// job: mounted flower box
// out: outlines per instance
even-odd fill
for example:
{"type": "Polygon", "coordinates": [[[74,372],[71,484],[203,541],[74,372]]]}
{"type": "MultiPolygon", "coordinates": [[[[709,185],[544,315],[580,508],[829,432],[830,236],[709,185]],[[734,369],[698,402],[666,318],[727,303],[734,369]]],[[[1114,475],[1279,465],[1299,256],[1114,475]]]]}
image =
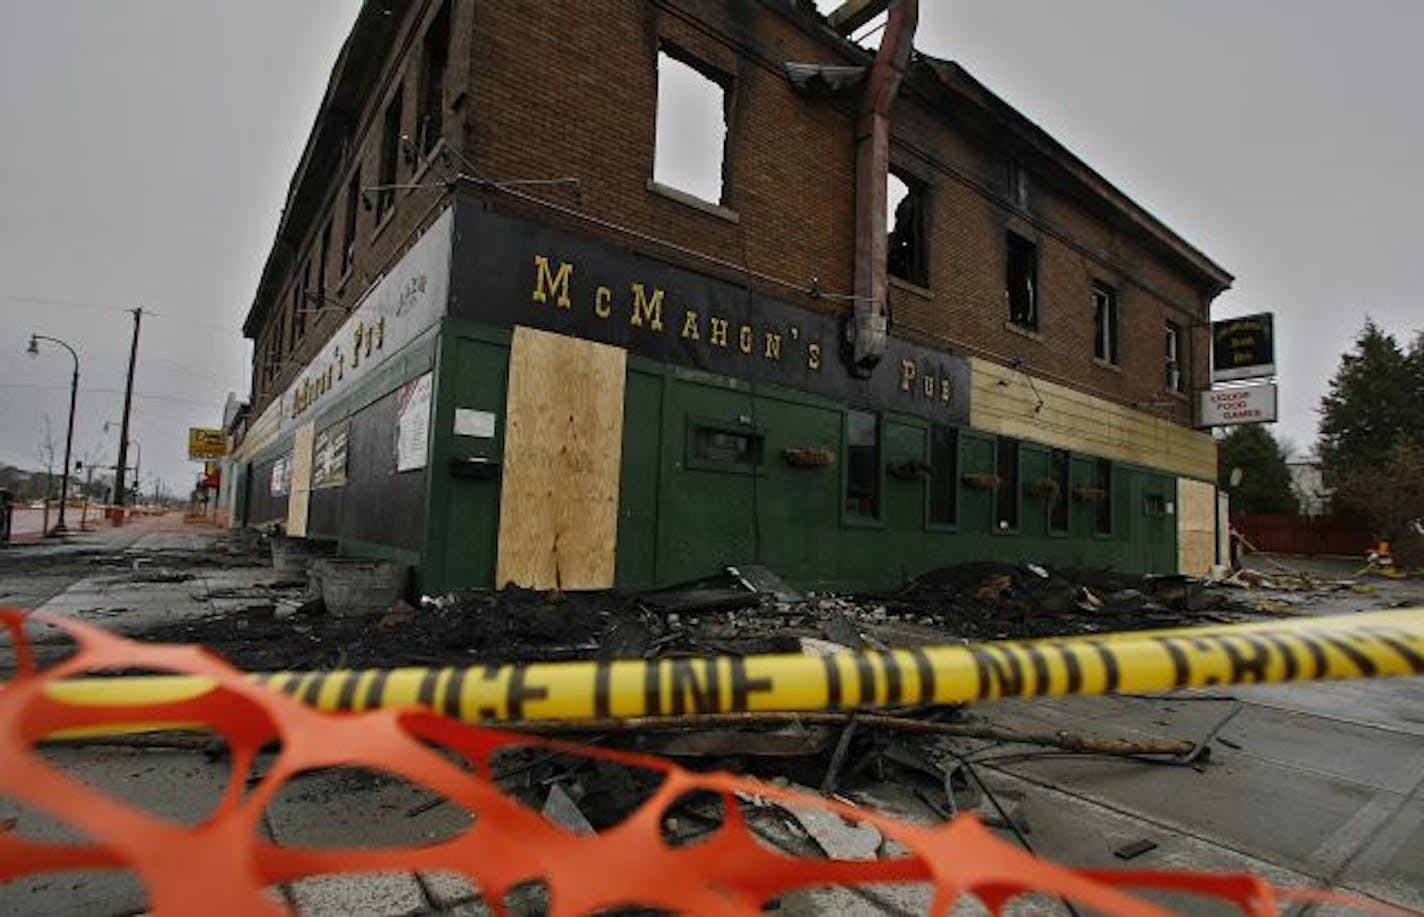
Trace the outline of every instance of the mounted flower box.
{"type": "Polygon", "coordinates": [[[989,473],[967,473],[962,476],[963,483],[970,488],[984,490],[994,490],[1000,486],[1001,479],[997,474],[989,473]]]}
{"type": "Polygon", "coordinates": [[[891,476],[899,480],[912,481],[930,473],[932,468],[926,463],[919,460],[907,460],[887,464],[887,470],[891,476]]]}
{"type": "Polygon", "coordinates": [[[1031,497],[1048,502],[1055,502],[1061,497],[1058,482],[1050,478],[1040,478],[1029,482],[1025,486],[1026,493],[1031,497]]]}
{"type": "Polygon", "coordinates": [[[835,454],[832,450],[820,447],[801,446],[785,447],[782,451],[782,456],[788,465],[797,468],[809,469],[829,466],[835,463],[835,454]]]}

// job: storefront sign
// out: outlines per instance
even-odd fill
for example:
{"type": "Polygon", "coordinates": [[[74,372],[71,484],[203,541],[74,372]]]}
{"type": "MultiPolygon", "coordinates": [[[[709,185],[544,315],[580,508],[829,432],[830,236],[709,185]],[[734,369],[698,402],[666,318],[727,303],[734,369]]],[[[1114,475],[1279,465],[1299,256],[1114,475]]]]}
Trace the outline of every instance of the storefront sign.
{"type": "Polygon", "coordinates": [[[188,428],[188,456],[190,461],[207,461],[224,457],[227,453],[227,443],[224,431],[220,429],[208,428],[188,428]]]}
{"type": "Polygon", "coordinates": [[[1273,339],[1273,313],[1262,313],[1257,315],[1212,322],[1213,340],[1213,381],[1226,381],[1269,376],[1275,374],[1273,339]]]}
{"type": "Polygon", "coordinates": [[[856,405],[918,413],[947,423],[968,423],[971,369],[966,358],[890,337],[882,361],[869,380],[852,376],[840,356],[848,303],[823,300],[824,312],[761,296],[745,286],[511,218],[459,206],[456,234],[463,241],[455,261],[451,311],[457,317],[509,326],[522,325],[611,344],[645,357],[748,380],[780,384],[821,394],[856,405]]]}
{"type": "Polygon", "coordinates": [[[1256,383],[1247,385],[1209,390],[1201,393],[1201,427],[1227,426],[1247,423],[1272,422],[1277,419],[1277,387],[1275,383],[1256,383]]]}
{"type": "Polygon", "coordinates": [[[427,465],[432,386],[432,373],[427,373],[407,383],[401,390],[398,397],[396,441],[396,471],[401,472],[423,468],[427,465]]]}
{"type": "Polygon", "coordinates": [[[294,384],[282,396],[283,426],[290,425],[364,376],[436,322],[445,311],[448,302],[452,213],[448,209],[365,297],[294,384]]]}

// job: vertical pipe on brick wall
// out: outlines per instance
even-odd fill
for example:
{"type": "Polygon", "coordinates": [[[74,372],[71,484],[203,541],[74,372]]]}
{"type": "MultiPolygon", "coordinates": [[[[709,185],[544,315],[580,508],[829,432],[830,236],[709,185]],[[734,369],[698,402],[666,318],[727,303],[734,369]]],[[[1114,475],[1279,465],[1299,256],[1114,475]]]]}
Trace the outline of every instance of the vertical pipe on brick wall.
{"type": "Polygon", "coordinates": [[[909,62],[918,15],[918,0],[891,0],[886,27],[858,110],[857,125],[855,280],[855,306],[850,334],[853,374],[868,377],[884,353],[887,329],[887,231],[886,222],[890,132],[890,108],[909,62]]]}

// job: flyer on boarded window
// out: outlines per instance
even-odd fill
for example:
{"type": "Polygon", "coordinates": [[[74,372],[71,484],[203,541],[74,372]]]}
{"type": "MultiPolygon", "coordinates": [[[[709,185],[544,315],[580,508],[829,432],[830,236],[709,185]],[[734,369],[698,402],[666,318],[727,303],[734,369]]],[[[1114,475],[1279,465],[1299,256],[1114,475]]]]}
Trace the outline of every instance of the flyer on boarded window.
{"type": "Polygon", "coordinates": [[[427,463],[432,382],[432,373],[426,373],[403,386],[399,393],[396,438],[396,471],[401,472],[423,468],[427,463]]]}

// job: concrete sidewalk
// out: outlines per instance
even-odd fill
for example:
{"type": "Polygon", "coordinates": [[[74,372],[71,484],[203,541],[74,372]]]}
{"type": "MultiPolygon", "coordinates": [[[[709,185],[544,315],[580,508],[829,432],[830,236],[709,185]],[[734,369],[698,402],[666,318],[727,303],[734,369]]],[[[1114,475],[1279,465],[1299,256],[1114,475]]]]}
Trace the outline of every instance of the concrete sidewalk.
{"type": "MultiPolygon", "coordinates": [[[[975,708],[996,725],[1040,732],[1071,731],[1105,736],[1204,738],[1230,716],[1211,743],[1211,762],[1199,769],[1061,753],[968,740],[947,741],[943,750],[971,760],[990,789],[1012,803],[1032,828],[1028,838],[1039,856],[1071,866],[1251,871],[1282,887],[1334,887],[1407,909],[1424,910],[1424,677],[1367,681],[1255,686],[1145,698],[1101,697],[1004,701],[975,708]],[[1156,846],[1126,863],[1114,852],[1137,840],[1156,846]]],[[[67,544],[17,548],[0,556],[0,603],[45,607],[114,629],[138,632],[153,624],[232,610],[208,595],[225,587],[244,588],[272,579],[270,567],[172,566],[194,577],[174,582],[146,582],[141,575],[185,554],[208,552],[219,532],[159,522],[77,537],[67,544]]],[[[287,786],[263,821],[265,834],[281,844],[372,847],[427,843],[469,828],[469,816],[413,786],[364,772],[338,771],[307,776],[287,786]]],[[[45,755],[68,774],[160,815],[191,823],[210,810],[229,778],[227,764],[190,749],[137,744],[53,746],[45,755]]],[[[406,874],[327,877],[273,890],[287,905],[305,914],[485,913],[470,885],[453,876],[406,874]]],[[[147,906],[138,883],[120,873],[64,873],[0,885],[0,914],[132,914],[147,906]]],[[[1424,581],[1369,579],[1367,589],[1315,594],[1271,593],[1295,614],[1347,613],[1408,603],[1424,607],[1424,581]]],[[[928,900],[922,891],[899,889],[874,901],[840,889],[822,889],[782,899],[782,913],[884,914],[886,907],[921,910],[928,900]]],[[[27,837],[75,840],[62,825],[0,799],[0,820],[27,837]]],[[[884,784],[859,799],[921,823],[937,817],[906,789],[884,784]]],[[[1349,562],[1311,562],[1312,572],[1337,579],[1354,571],[1349,562]]],[[[1034,912],[1055,912],[1047,901],[1034,912]]]]}

